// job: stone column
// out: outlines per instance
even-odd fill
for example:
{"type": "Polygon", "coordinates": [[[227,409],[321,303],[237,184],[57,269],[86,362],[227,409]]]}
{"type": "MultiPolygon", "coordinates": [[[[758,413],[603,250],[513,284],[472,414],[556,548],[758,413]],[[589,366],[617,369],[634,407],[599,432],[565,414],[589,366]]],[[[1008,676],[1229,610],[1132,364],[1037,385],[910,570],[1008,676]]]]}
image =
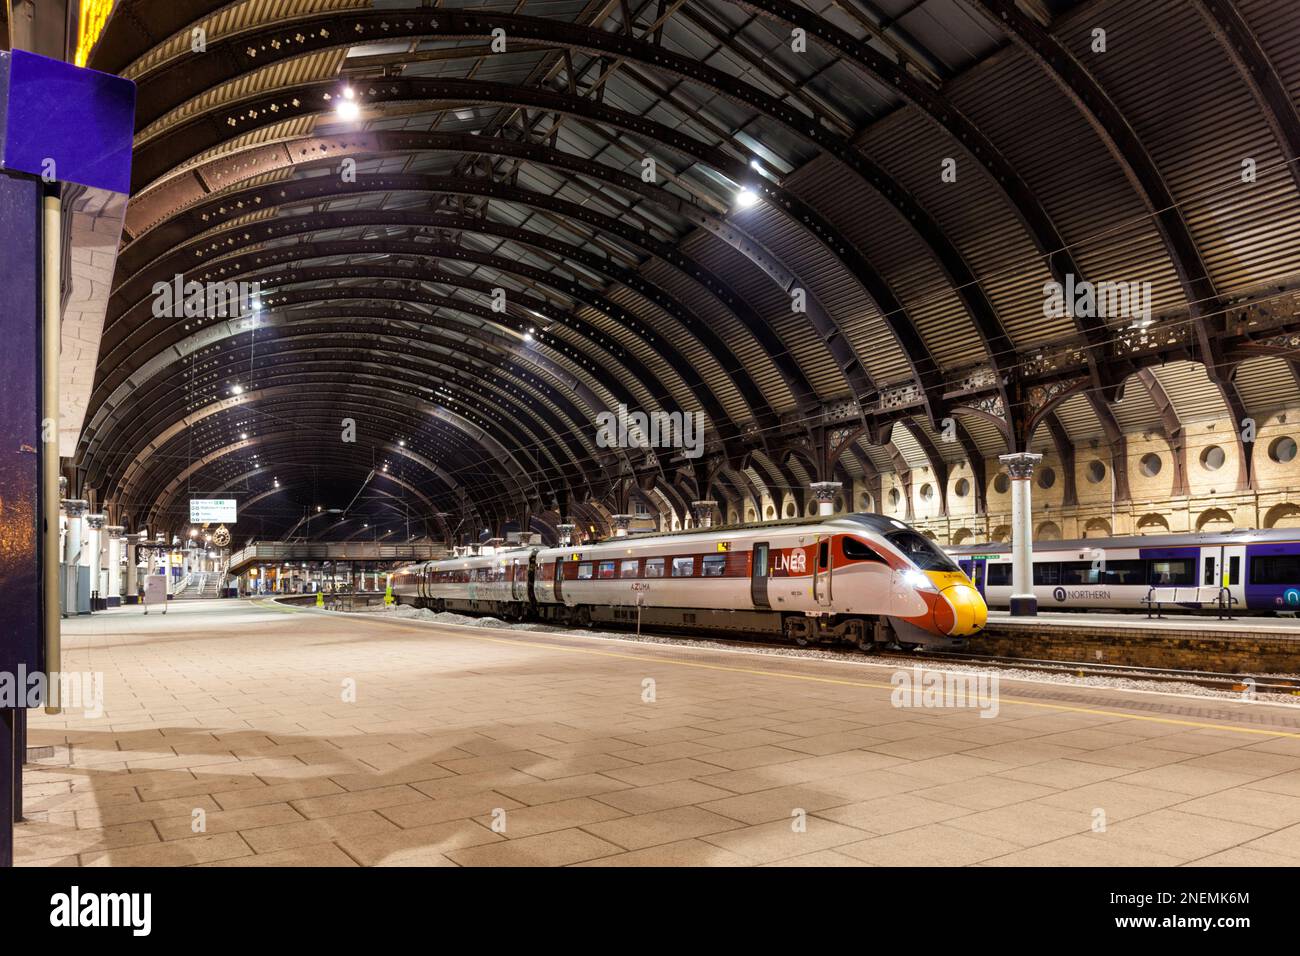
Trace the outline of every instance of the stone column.
{"type": "Polygon", "coordinates": [[[125,604],[132,605],[140,603],[138,575],[138,548],[142,540],[148,540],[142,532],[125,535],[127,557],[126,564],[126,586],[123,600],[125,604]]]}
{"type": "Polygon", "coordinates": [[[1041,454],[1023,452],[999,456],[999,460],[1005,465],[1012,482],[1012,520],[1011,525],[1013,570],[1012,593],[1010,599],[1010,612],[1012,616],[1031,616],[1037,613],[1037,602],[1033,590],[1032,557],[1032,524],[1031,483],[1035,466],[1042,458],[1041,454]]]}
{"type": "Polygon", "coordinates": [[[559,547],[569,547],[572,543],[576,525],[572,523],[561,523],[556,526],[559,547]]]}
{"type": "Polygon", "coordinates": [[[89,528],[88,541],[88,550],[90,585],[91,611],[102,609],[101,576],[101,555],[103,536],[102,530],[106,523],[106,515],[102,514],[87,515],[86,522],[89,528]]]}
{"type": "Polygon", "coordinates": [[[632,514],[617,514],[612,516],[615,537],[627,537],[630,524],[634,517],[632,514]]]}
{"type": "Polygon", "coordinates": [[[78,597],[78,584],[83,546],[83,528],[84,518],[88,510],[88,501],[81,499],[64,499],[61,504],[67,520],[64,542],[63,564],[64,568],[64,589],[63,617],[79,614],[78,597]]]}
{"type": "Polygon", "coordinates": [[[104,598],[106,607],[113,608],[121,605],[121,587],[122,581],[121,566],[125,529],[121,526],[109,526],[105,529],[108,535],[107,569],[108,573],[107,588],[104,598]]]}
{"type": "Polygon", "coordinates": [[[717,505],[716,500],[706,499],[693,501],[691,505],[695,526],[699,528],[710,528],[713,523],[713,515],[717,505]]]}
{"type": "Polygon", "coordinates": [[[808,486],[812,492],[817,503],[818,516],[824,517],[834,515],[834,501],[836,494],[842,490],[842,483],[837,481],[821,481],[812,483],[808,486]]]}

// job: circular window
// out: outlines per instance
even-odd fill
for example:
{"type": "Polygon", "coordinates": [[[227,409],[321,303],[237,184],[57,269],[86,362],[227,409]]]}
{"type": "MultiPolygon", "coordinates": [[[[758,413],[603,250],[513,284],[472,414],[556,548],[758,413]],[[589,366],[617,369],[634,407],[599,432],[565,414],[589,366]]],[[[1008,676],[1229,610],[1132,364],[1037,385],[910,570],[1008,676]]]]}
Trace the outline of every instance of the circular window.
{"type": "Polygon", "coordinates": [[[859,509],[864,512],[869,512],[872,510],[870,494],[869,496],[866,492],[860,494],[859,503],[859,509]]]}
{"type": "Polygon", "coordinates": [[[961,478],[955,483],[954,490],[957,497],[966,497],[970,491],[970,484],[969,480],[965,478],[961,478]]]}
{"type": "Polygon", "coordinates": [[[897,508],[901,500],[900,492],[895,488],[891,488],[889,494],[889,501],[891,506],[897,508]]]}
{"type": "Polygon", "coordinates": [[[1297,443],[1293,438],[1284,436],[1274,439],[1269,446],[1269,457],[1277,463],[1288,463],[1294,460],[1297,454],[1297,443]]]}
{"type": "Polygon", "coordinates": [[[786,517],[794,517],[796,514],[796,508],[795,504],[791,502],[786,504],[785,513],[786,517]]]}
{"type": "Polygon", "coordinates": [[[1159,456],[1153,453],[1148,453],[1141,458],[1140,463],[1140,469],[1143,475],[1149,477],[1153,477],[1159,474],[1162,469],[1162,462],[1159,456]]]}
{"type": "Polygon", "coordinates": [[[1045,466],[1038,470],[1036,482],[1041,489],[1049,489],[1056,483],[1056,476],[1053,469],[1045,466]]]}
{"type": "Polygon", "coordinates": [[[993,484],[995,491],[1000,494],[1006,494],[1010,487],[1010,478],[1004,473],[1000,473],[995,478],[993,484]]]}
{"type": "Polygon", "coordinates": [[[930,484],[927,483],[922,485],[920,491],[920,495],[923,501],[929,501],[933,498],[934,490],[930,484]]]}
{"type": "Polygon", "coordinates": [[[1106,476],[1106,466],[1100,460],[1092,460],[1086,467],[1085,475],[1089,483],[1096,484],[1102,481],[1106,476]]]}
{"type": "Polygon", "coordinates": [[[765,510],[765,514],[766,518],[770,519],[775,517],[776,512],[774,506],[768,505],[765,510]]]}
{"type": "Polygon", "coordinates": [[[1203,450],[1200,456],[1200,461],[1203,468],[1210,471],[1215,471],[1222,467],[1226,459],[1225,451],[1219,446],[1215,445],[1210,445],[1203,450]]]}

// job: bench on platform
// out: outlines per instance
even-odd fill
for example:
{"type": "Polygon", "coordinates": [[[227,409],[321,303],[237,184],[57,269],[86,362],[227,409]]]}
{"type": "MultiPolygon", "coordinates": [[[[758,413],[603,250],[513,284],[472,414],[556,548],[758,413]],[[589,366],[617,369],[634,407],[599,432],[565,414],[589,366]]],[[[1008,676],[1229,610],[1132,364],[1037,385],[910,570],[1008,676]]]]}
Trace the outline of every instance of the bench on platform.
{"type": "Polygon", "coordinates": [[[1177,606],[1187,608],[1198,608],[1212,607],[1217,609],[1219,619],[1231,619],[1231,606],[1239,602],[1232,596],[1228,587],[1211,586],[1152,586],[1142,602],[1147,606],[1149,618],[1153,613],[1158,617],[1162,616],[1161,611],[1166,606],[1177,606]]]}

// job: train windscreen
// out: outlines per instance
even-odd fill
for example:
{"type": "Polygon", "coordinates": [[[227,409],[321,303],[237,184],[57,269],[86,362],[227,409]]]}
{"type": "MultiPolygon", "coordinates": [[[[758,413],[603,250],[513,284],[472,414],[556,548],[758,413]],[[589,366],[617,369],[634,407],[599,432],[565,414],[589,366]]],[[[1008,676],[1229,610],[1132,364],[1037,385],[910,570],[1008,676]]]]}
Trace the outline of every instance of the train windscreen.
{"type": "Polygon", "coordinates": [[[885,533],[886,539],[897,548],[922,571],[938,571],[951,572],[960,570],[956,564],[930,540],[917,532],[907,529],[885,533]]]}

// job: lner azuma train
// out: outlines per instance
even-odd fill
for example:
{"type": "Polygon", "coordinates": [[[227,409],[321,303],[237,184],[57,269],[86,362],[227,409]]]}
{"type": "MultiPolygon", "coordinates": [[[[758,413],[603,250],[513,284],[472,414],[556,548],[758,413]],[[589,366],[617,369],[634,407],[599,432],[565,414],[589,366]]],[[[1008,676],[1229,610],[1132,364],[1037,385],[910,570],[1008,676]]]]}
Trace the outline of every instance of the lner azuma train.
{"type": "MultiPolygon", "coordinates": [[[[1217,588],[1226,591],[1232,611],[1294,613],[1300,609],[1300,529],[1275,529],[1035,542],[1033,549],[1033,590],[1041,609],[1141,609],[1152,588],[1217,588]]],[[[1012,590],[1011,546],[1007,543],[946,548],[992,607],[1007,607],[1012,590]]]]}
{"type": "Polygon", "coordinates": [[[849,642],[866,649],[876,644],[952,646],[984,627],[988,610],[978,591],[954,562],[929,540],[902,522],[875,514],[853,514],[827,518],[798,519],[666,534],[634,535],[568,548],[519,547],[488,555],[464,556],[407,566],[393,573],[393,591],[401,603],[432,609],[588,627],[593,625],[778,637],[799,644],[849,642]]]}

